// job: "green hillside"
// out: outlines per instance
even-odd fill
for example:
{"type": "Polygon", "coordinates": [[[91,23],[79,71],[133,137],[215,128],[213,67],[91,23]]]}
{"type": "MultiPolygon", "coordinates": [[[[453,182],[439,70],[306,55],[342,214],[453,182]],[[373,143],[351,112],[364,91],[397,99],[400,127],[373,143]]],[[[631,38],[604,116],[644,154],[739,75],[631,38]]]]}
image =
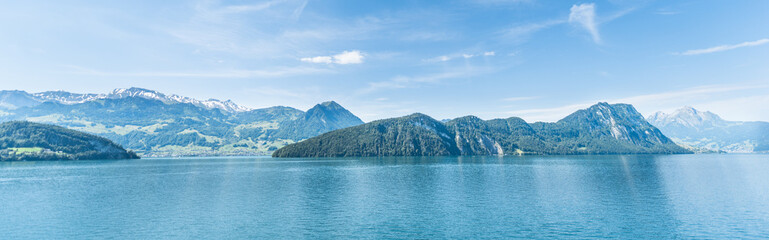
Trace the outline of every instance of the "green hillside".
{"type": "Polygon", "coordinates": [[[139,157],[134,153],[127,151],[120,146],[105,138],[72,130],[57,126],[51,125],[20,121],[13,121],[0,124],[0,160],[5,161],[32,160],[83,160],[106,159],[134,159],[139,157]]]}

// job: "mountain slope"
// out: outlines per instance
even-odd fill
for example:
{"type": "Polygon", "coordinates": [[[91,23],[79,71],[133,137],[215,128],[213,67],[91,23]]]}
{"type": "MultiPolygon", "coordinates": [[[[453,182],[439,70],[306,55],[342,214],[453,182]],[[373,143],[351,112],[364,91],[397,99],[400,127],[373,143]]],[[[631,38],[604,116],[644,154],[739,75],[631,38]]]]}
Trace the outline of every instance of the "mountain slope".
{"type": "Polygon", "coordinates": [[[705,151],[713,151],[736,152],[746,153],[751,152],[764,152],[769,151],[769,122],[750,122],[728,121],[713,113],[707,111],[703,112],[690,107],[684,107],[669,114],[658,112],[648,117],[648,121],[657,127],[664,133],[680,144],[688,146],[705,151]]]}
{"type": "Polygon", "coordinates": [[[440,122],[426,115],[417,113],[404,117],[380,120],[361,125],[329,132],[280,149],[273,153],[273,157],[333,157],[356,156],[420,156],[443,155],[460,155],[460,151],[453,143],[453,134],[440,122]]]}
{"type": "Polygon", "coordinates": [[[493,155],[516,154],[575,154],[690,153],[674,143],[646,121],[631,105],[599,103],[587,109],[580,110],[555,123],[541,123],[529,124],[519,118],[497,119],[485,121],[473,116],[462,117],[443,123],[421,114],[377,121],[354,127],[334,131],[297,143],[288,145],[273,153],[274,157],[325,157],[348,156],[411,156],[434,155],[493,155]]]}
{"type": "Polygon", "coordinates": [[[134,88],[122,89],[116,89],[109,94],[104,96],[104,98],[119,99],[121,98],[136,97],[157,100],[167,103],[185,103],[208,109],[218,109],[230,112],[244,112],[252,109],[238,105],[230,100],[222,101],[215,99],[203,100],[199,100],[187,97],[171,94],[173,95],[166,95],[157,91],[132,87],[134,88]]]}
{"type": "Polygon", "coordinates": [[[336,102],[330,101],[316,105],[294,121],[289,122],[281,126],[275,136],[282,138],[296,140],[296,141],[316,136],[329,131],[363,124],[364,122],[336,102]]]}
{"type": "Polygon", "coordinates": [[[0,91],[0,109],[15,109],[21,107],[32,107],[40,104],[44,102],[51,102],[70,105],[103,99],[142,98],[161,101],[165,103],[188,103],[200,107],[210,109],[218,109],[230,112],[243,112],[251,110],[250,108],[238,105],[230,100],[222,101],[215,99],[201,100],[175,95],[167,95],[157,91],[134,87],[126,89],[118,88],[107,94],[88,94],[73,93],[62,91],[49,91],[31,94],[23,91],[0,91]]]}
{"type": "Polygon", "coordinates": [[[34,96],[23,91],[13,90],[5,90],[0,92],[0,110],[13,110],[21,107],[25,107],[34,106],[40,103],[40,101],[34,97],[34,96]]]}
{"type": "Polygon", "coordinates": [[[462,155],[499,155],[510,154],[539,153],[546,152],[553,147],[535,132],[533,128],[522,119],[514,117],[506,119],[495,119],[487,121],[482,120],[474,116],[467,116],[448,121],[444,124],[454,132],[456,145],[460,150],[462,155]]]}
{"type": "Polygon", "coordinates": [[[104,138],[56,126],[29,122],[14,121],[0,124],[0,160],[6,161],[19,160],[72,160],[107,159],[129,159],[138,158],[138,156],[132,152],[127,151],[120,146],[104,138]]]}
{"type": "Polygon", "coordinates": [[[683,152],[681,148],[657,129],[646,121],[642,115],[631,105],[625,104],[615,104],[599,103],[587,109],[580,110],[554,123],[539,123],[532,125],[543,137],[551,139],[555,146],[554,152],[561,153],[573,153],[577,152],[593,154],[614,153],[676,153],[683,152]]]}
{"type": "MultiPolygon", "coordinates": [[[[203,106],[198,102],[174,95],[166,95],[157,91],[135,88],[114,91],[110,94],[96,95],[73,94],[65,92],[47,92],[36,97],[47,100],[0,112],[0,121],[25,120],[48,123],[95,134],[112,140],[145,156],[243,155],[265,155],[286,144],[312,137],[322,133],[363,123],[358,118],[335,102],[322,103],[305,112],[289,107],[274,107],[241,111],[230,111],[220,108],[203,106]]],[[[20,91],[23,97],[31,95],[20,91]]]]}
{"type": "Polygon", "coordinates": [[[47,92],[35,93],[31,94],[40,101],[43,102],[55,102],[65,104],[72,104],[81,103],[107,97],[103,94],[84,94],[72,93],[64,91],[45,91],[47,92]]]}

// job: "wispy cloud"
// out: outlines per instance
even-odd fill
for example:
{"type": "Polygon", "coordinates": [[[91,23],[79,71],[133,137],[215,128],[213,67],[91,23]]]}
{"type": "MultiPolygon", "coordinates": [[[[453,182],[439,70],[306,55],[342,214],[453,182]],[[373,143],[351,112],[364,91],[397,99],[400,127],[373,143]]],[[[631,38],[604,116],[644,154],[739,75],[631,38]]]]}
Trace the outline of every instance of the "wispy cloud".
{"type": "Polygon", "coordinates": [[[470,0],[470,2],[477,4],[494,6],[505,5],[511,5],[509,4],[516,5],[526,3],[531,3],[535,1],[536,0],[470,0]]]}
{"type": "Polygon", "coordinates": [[[765,38],[760,40],[745,42],[741,43],[732,45],[722,45],[714,47],[702,49],[689,50],[679,53],[675,53],[675,55],[696,55],[712,53],[731,50],[739,48],[757,46],[769,43],[769,39],[765,38]]]}
{"type": "Polygon", "coordinates": [[[476,57],[491,57],[496,55],[497,54],[493,51],[484,51],[486,52],[472,53],[459,53],[448,55],[444,55],[436,57],[423,60],[425,62],[446,62],[455,59],[459,58],[468,59],[476,57]]]}
{"type": "Polygon", "coordinates": [[[321,56],[301,58],[300,61],[304,62],[315,63],[323,63],[330,64],[332,63],[345,65],[346,64],[358,64],[363,63],[364,54],[357,50],[351,51],[345,51],[341,53],[331,56],[321,56]]]}
{"type": "Polygon", "coordinates": [[[654,14],[659,15],[676,15],[681,13],[681,12],[669,9],[670,8],[661,8],[654,11],[654,14]]]}
{"type": "Polygon", "coordinates": [[[334,71],[327,69],[303,67],[290,67],[276,68],[269,70],[247,70],[237,69],[201,71],[147,71],[125,72],[116,72],[102,71],[76,66],[66,66],[72,70],[66,73],[80,75],[98,76],[121,77],[161,77],[184,78],[268,78],[294,76],[303,75],[329,73],[334,71]]]}
{"type": "Polygon", "coordinates": [[[592,38],[595,43],[601,43],[601,38],[599,33],[597,24],[595,20],[595,4],[593,3],[587,4],[573,5],[570,10],[569,20],[568,18],[569,23],[576,24],[582,27],[589,32],[592,38]]]}
{"type": "Polygon", "coordinates": [[[600,44],[602,41],[599,30],[599,26],[602,24],[607,23],[633,12],[636,8],[627,8],[599,18],[596,13],[596,5],[593,3],[583,3],[585,4],[574,5],[570,8],[570,12],[568,18],[563,18],[559,17],[546,21],[531,23],[515,26],[511,28],[503,30],[500,34],[506,37],[514,39],[524,39],[536,32],[567,23],[571,24],[583,29],[588,32],[595,43],[600,44]]]}
{"type": "Polygon", "coordinates": [[[309,1],[304,1],[293,11],[292,16],[293,19],[298,19],[302,14],[308,2],[309,1]]]}
{"type": "Polygon", "coordinates": [[[503,101],[510,102],[524,101],[537,99],[541,98],[538,96],[527,96],[523,97],[512,97],[500,99],[503,101]]]}
{"type": "Polygon", "coordinates": [[[450,71],[418,76],[397,76],[387,81],[369,82],[368,86],[357,91],[356,92],[357,94],[362,95],[382,90],[391,89],[409,88],[418,86],[423,83],[437,83],[444,80],[449,79],[463,78],[477,75],[489,72],[491,70],[487,68],[482,68],[466,67],[468,68],[457,69],[450,71]]]}
{"type": "Polygon", "coordinates": [[[535,32],[555,26],[561,24],[568,22],[564,20],[549,20],[544,22],[532,23],[526,24],[513,27],[509,29],[503,31],[502,34],[503,35],[510,38],[523,38],[527,37],[535,32]]]}
{"type": "Polygon", "coordinates": [[[429,62],[444,62],[449,61],[453,58],[452,57],[445,55],[441,55],[443,56],[440,56],[424,60],[424,61],[429,62]]]}
{"type": "Polygon", "coordinates": [[[304,43],[302,38],[291,38],[282,35],[296,20],[303,12],[307,2],[296,0],[275,0],[239,5],[233,5],[218,1],[200,1],[194,6],[188,19],[174,23],[158,23],[154,27],[181,42],[192,45],[197,47],[197,51],[213,51],[229,53],[240,57],[257,58],[269,55],[271,59],[287,57],[296,53],[297,45],[304,43]]]}
{"type": "Polygon", "coordinates": [[[266,2],[248,5],[239,5],[227,6],[222,8],[217,12],[224,14],[240,13],[249,12],[260,11],[268,8],[277,3],[279,1],[268,1],[270,2],[266,2]]]}
{"type": "Polygon", "coordinates": [[[308,96],[316,95],[320,95],[320,88],[311,86],[301,88],[301,90],[291,89],[285,89],[266,86],[261,86],[257,88],[249,88],[245,89],[246,92],[257,94],[261,96],[279,97],[284,98],[308,98],[308,96]]]}

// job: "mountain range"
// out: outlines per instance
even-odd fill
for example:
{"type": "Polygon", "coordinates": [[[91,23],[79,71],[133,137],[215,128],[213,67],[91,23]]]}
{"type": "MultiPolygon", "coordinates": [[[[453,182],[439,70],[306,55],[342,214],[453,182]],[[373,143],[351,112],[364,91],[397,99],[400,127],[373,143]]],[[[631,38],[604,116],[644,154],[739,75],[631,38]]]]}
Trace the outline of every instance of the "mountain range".
{"type": "Polygon", "coordinates": [[[137,88],[128,89],[117,89],[107,94],[83,94],[55,91],[36,93],[29,93],[22,91],[0,91],[0,122],[22,120],[54,124],[72,129],[95,134],[112,140],[144,156],[189,156],[212,155],[265,155],[286,144],[302,140],[329,131],[364,123],[360,119],[335,102],[331,101],[318,104],[305,112],[294,108],[279,106],[260,109],[252,109],[238,105],[230,101],[209,100],[203,101],[176,95],[168,95],[152,90],[137,88]]]}
{"type": "Polygon", "coordinates": [[[703,112],[690,107],[684,107],[669,114],[658,112],[649,116],[647,120],[680,145],[688,147],[696,151],[701,152],[713,151],[739,153],[764,152],[769,152],[769,122],[765,122],[755,121],[751,122],[735,121],[728,121],[715,114],[708,111],[703,112]]]}
{"type": "Polygon", "coordinates": [[[208,109],[219,109],[230,112],[243,112],[251,110],[250,108],[238,105],[230,100],[223,101],[215,99],[203,100],[199,100],[174,94],[168,95],[156,91],[140,88],[118,88],[107,94],[94,94],[90,93],[84,94],[61,91],[49,91],[37,93],[29,93],[17,90],[13,91],[0,91],[0,110],[12,110],[21,107],[29,107],[38,105],[44,102],[55,102],[65,104],[74,104],[87,102],[102,99],[118,99],[130,97],[138,97],[157,100],[167,103],[186,103],[208,109]]]}
{"type": "Polygon", "coordinates": [[[644,154],[667,153],[691,153],[679,146],[646,121],[644,117],[630,105],[599,103],[586,109],[580,110],[554,123],[539,122],[530,124],[519,118],[483,120],[474,116],[466,116],[443,122],[419,113],[397,118],[380,120],[348,128],[333,131],[296,143],[288,145],[274,152],[273,157],[331,157],[354,156],[429,156],[452,155],[499,155],[522,154],[617,154],[640,153],[644,154]]]}
{"type": "Polygon", "coordinates": [[[202,100],[140,88],[127,88],[101,94],[52,91],[33,93],[18,90],[0,91],[0,122],[23,120],[52,124],[105,137],[144,156],[258,155],[266,155],[286,145],[308,139],[276,152],[275,156],[346,156],[439,155],[548,154],[671,153],[686,152],[670,144],[670,140],[694,152],[769,152],[769,123],[727,121],[710,112],[702,112],[687,106],[670,114],[658,112],[645,119],[630,105],[600,103],[572,114],[559,121],[551,123],[528,123],[519,118],[483,120],[473,116],[437,121],[423,114],[415,114],[399,118],[379,120],[364,125],[360,119],[340,105],[333,101],[321,103],[306,111],[284,106],[254,109],[239,105],[229,100],[202,100]],[[318,151],[314,154],[304,153],[309,147],[318,151]]]}

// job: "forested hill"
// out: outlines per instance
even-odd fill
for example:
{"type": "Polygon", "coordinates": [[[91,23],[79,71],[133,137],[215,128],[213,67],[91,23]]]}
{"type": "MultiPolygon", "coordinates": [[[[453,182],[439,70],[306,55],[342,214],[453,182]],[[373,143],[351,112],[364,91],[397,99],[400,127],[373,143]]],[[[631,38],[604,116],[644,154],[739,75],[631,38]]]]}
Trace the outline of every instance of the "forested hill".
{"type": "Polygon", "coordinates": [[[425,156],[448,155],[500,155],[523,154],[643,154],[666,153],[691,153],[674,143],[648,122],[631,105],[599,103],[589,108],[578,111],[555,123],[540,123],[529,124],[519,118],[495,119],[486,121],[473,116],[462,117],[445,122],[438,121],[424,114],[414,114],[404,117],[381,120],[353,127],[337,130],[284,147],[273,153],[273,157],[329,157],[352,156],[425,156]]]}
{"type": "Polygon", "coordinates": [[[5,161],[28,160],[77,160],[136,159],[138,156],[105,138],[68,129],[58,126],[21,121],[14,121],[0,124],[0,160],[5,161]]]}

